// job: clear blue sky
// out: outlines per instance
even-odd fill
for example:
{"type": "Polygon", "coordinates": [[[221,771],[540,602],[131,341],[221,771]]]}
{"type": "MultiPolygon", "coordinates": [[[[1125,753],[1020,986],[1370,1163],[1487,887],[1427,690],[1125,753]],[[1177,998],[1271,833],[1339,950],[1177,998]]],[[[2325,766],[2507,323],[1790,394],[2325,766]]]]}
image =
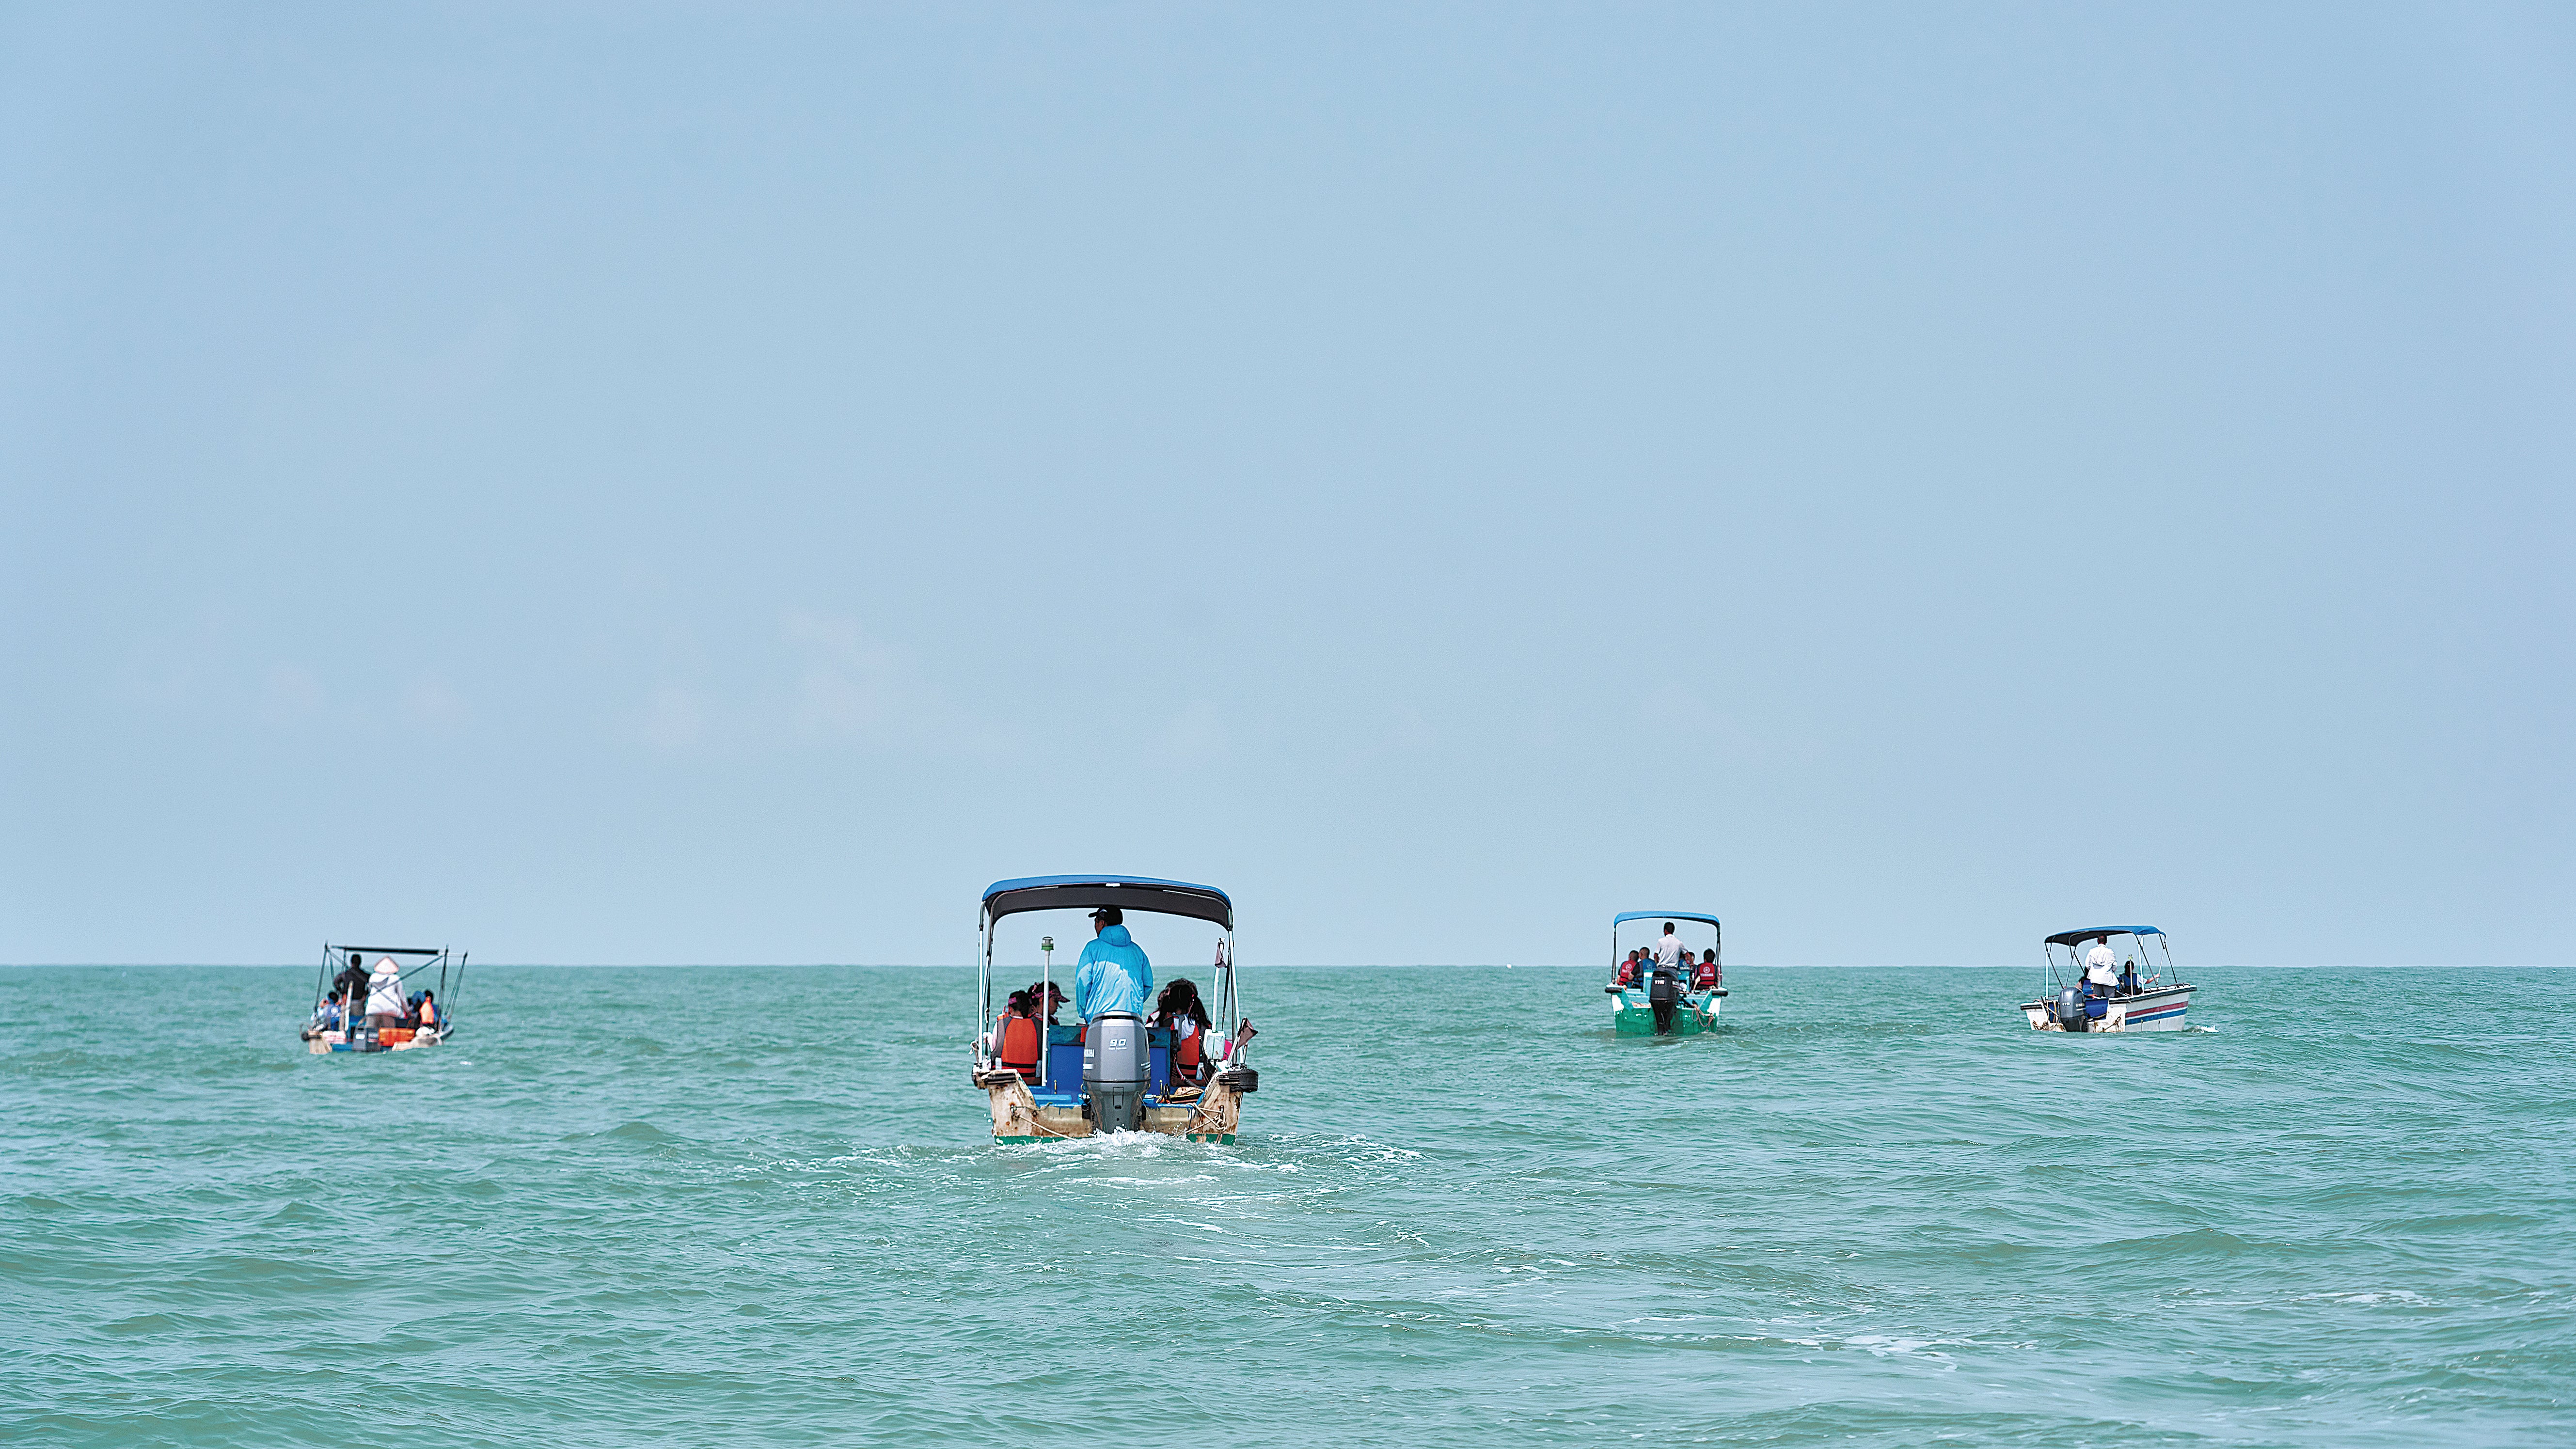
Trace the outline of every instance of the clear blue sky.
{"type": "Polygon", "coordinates": [[[0,961],[306,961],[325,937],[448,940],[499,962],[963,961],[986,881],[1091,867],[1217,882],[1239,898],[1246,963],[1593,960],[1619,907],[1706,905],[1744,962],[2035,962],[2041,933],[2101,919],[2162,923],[2201,962],[2565,962],[2576,853],[2576,22],[2562,6],[1093,6],[21,6],[0,25],[0,961]]]}

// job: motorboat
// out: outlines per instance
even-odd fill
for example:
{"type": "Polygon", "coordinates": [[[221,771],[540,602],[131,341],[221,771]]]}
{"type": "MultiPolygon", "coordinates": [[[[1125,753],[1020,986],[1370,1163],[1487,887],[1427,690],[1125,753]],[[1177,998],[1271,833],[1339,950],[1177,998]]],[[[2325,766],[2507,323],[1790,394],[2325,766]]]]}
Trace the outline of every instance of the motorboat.
{"type": "Polygon", "coordinates": [[[465,972],[468,954],[447,948],[400,948],[325,944],[315,996],[317,1001],[299,1034],[312,1054],[414,1050],[439,1045],[457,1030],[457,1002],[465,972]],[[370,979],[389,968],[400,976],[403,1009],[389,1022],[373,1019],[366,1010],[370,979]]]}
{"type": "Polygon", "coordinates": [[[1714,1031],[1727,990],[1722,981],[1722,926],[1715,915],[1691,911],[1627,911],[1614,915],[1611,948],[1612,978],[1602,989],[1611,999],[1613,1029],[1617,1036],[1690,1036],[1714,1031]],[[1686,944],[1677,961],[1659,961],[1651,945],[1665,933],[1666,927],[1686,944]],[[1622,931],[1638,922],[1651,923],[1635,934],[1640,943],[1622,954],[1622,931]],[[1710,932],[1706,938],[1698,937],[1700,927],[1710,932]]]}
{"type": "Polygon", "coordinates": [[[985,889],[979,914],[978,1019],[972,1083],[987,1094],[995,1143],[1024,1144],[1121,1132],[1151,1132],[1225,1146],[1235,1143],[1243,1098],[1259,1087],[1248,1050],[1256,1030],[1242,1014],[1234,955],[1234,910],[1228,894],[1213,887],[1145,877],[1068,875],[1003,880],[985,889]],[[1097,1011],[1088,1022],[1058,1022],[1054,1013],[1064,990],[1052,973],[1052,936],[1046,936],[1029,990],[1015,993],[1027,1006],[996,1010],[996,933],[1002,921],[1031,912],[1097,911],[1104,908],[1213,923],[1222,933],[1216,944],[1208,991],[1188,993],[1200,1004],[1195,1014],[1179,1009],[1172,996],[1184,984],[1164,967],[1167,984],[1153,1012],[1097,1011]]]}
{"type": "Polygon", "coordinates": [[[2052,996],[2020,1005],[2033,1030],[2078,1033],[2184,1030],[2189,1000],[2198,988],[2182,981],[2171,960],[2169,938],[2155,926],[2081,928],[2046,936],[2043,949],[2055,984],[2052,996]],[[2147,977],[2139,974],[2149,963],[2149,942],[2162,952],[2165,969],[2147,977]]]}

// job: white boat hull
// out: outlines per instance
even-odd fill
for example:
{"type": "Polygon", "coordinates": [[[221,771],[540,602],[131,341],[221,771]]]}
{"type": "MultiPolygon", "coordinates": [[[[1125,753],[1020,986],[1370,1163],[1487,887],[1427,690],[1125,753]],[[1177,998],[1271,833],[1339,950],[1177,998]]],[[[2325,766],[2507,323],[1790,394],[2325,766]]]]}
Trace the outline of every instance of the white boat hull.
{"type": "MultiPolygon", "coordinates": [[[[2103,1017],[2089,1021],[2084,1034],[2108,1032],[2176,1031],[2187,1029],[2186,1015],[2190,997],[2199,988],[2186,984],[2146,991],[2134,996],[2110,998],[2103,1017]]],[[[2064,1027],[2056,1020],[2052,1001],[2023,1002],[2021,1009],[2032,1029],[2043,1031],[2065,1031],[2064,1027]]]]}
{"type": "Polygon", "coordinates": [[[334,1053],[374,1053],[423,1049],[440,1044],[445,1034],[444,1030],[417,1031],[410,1039],[385,1043],[368,1052],[361,1044],[351,1042],[345,1032],[333,1029],[306,1038],[310,1054],[323,1055],[334,1053]]]}

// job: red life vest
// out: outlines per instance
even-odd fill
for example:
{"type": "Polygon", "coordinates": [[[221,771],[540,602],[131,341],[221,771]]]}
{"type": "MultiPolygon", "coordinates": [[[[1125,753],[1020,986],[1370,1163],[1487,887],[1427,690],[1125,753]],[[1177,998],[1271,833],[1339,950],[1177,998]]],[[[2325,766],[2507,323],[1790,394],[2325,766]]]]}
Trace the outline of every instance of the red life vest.
{"type": "Polygon", "coordinates": [[[1202,1060],[1202,1032],[1195,1022],[1185,1020],[1175,1028],[1172,1055],[1173,1070],[1176,1074],[1187,1073],[1194,1079],[1202,1060]]]}
{"type": "Polygon", "coordinates": [[[1698,988],[1713,988],[1719,983],[1719,969],[1714,963],[1702,962],[1697,967],[1694,978],[1694,985],[1698,988]]]}
{"type": "Polygon", "coordinates": [[[1036,1019],[1007,1013],[1001,1019],[999,1030],[999,1056],[1003,1065],[1017,1071],[1024,1079],[1035,1080],[1042,1055],[1042,1032],[1036,1019]]]}

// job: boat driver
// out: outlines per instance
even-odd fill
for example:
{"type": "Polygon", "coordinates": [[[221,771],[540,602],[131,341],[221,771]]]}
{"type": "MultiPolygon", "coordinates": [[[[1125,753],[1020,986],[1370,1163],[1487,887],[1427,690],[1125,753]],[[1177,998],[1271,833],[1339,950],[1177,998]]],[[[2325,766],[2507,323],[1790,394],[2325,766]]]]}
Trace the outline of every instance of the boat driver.
{"type": "Polygon", "coordinates": [[[1653,953],[1656,970],[1680,971],[1689,954],[1688,949],[1677,934],[1675,923],[1668,921],[1663,925],[1663,934],[1654,945],[1653,953]]]}
{"type": "Polygon", "coordinates": [[[2107,938],[2097,938],[2085,959],[2084,978],[2088,986],[2099,987],[2106,996],[2117,987],[2117,958],[2107,945],[2107,938]]]}
{"type": "Polygon", "coordinates": [[[358,951],[353,950],[348,953],[346,966],[334,979],[327,994],[333,999],[344,999],[350,1003],[354,1016],[356,1003],[362,1001],[366,993],[369,974],[358,951]]]}
{"type": "Polygon", "coordinates": [[[1123,914],[1118,907],[1104,906],[1091,913],[1096,937],[1082,951],[1075,976],[1074,1011],[1086,1026],[1099,1015],[1115,1012],[1144,1017],[1152,984],[1151,963],[1123,925],[1123,914]]]}

